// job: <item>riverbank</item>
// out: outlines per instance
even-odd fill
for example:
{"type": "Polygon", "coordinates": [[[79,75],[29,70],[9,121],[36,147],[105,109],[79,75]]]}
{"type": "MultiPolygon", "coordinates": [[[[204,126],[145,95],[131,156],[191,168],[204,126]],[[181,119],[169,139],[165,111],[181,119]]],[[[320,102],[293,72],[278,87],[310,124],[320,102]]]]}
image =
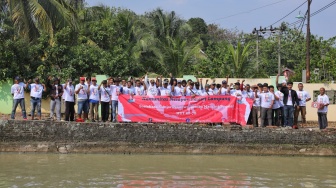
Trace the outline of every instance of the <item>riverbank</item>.
{"type": "Polygon", "coordinates": [[[0,120],[0,152],[36,152],[59,153],[112,153],[133,154],[137,153],[170,154],[231,154],[276,155],[313,156],[336,156],[336,128],[331,128],[321,131],[314,127],[310,127],[299,129],[289,129],[273,127],[269,128],[253,128],[249,126],[243,127],[232,125],[228,125],[217,127],[187,124],[123,124],[115,123],[111,124],[93,123],[77,123],[45,121],[0,120]]]}

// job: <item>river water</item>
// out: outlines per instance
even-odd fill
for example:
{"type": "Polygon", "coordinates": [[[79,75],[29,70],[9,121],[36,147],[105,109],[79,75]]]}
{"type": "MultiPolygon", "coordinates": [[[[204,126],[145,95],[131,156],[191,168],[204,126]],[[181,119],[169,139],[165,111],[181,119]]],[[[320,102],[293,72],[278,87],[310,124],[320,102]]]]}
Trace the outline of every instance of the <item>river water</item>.
{"type": "Polygon", "coordinates": [[[257,156],[214,155],[115,155],[93,154],[69,154],[65,155],[53,154],[32,154],[0,153],[0,187],[252,187],[336,187],[336,158],[308,157],[291,157],[257,156]]]}

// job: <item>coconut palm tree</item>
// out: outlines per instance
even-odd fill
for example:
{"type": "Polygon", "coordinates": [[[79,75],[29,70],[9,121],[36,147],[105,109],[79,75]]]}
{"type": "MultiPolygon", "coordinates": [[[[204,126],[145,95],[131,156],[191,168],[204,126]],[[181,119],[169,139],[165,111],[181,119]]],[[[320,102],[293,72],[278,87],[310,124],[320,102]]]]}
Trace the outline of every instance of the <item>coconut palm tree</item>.
{"type": "Polygon", "coordinates": [[[73,7],[68,4],[65,0],[7,0],[11,14],[11,17],[14,23],[17,33],[27,39],[33,40],[39,37],[41,33],[47,33],[50,37],[52,39],[55,31],[62,28],[66,26],[70,26],[76,28],[76,15],[73,7]]]}
{"type": "Polygon", "coordinates": [[[250,43],[247,44],[243,46],[239,41],[236,47],[236,49],[231,43],[228,47],[230,54],[231,61],[233,66],[233,71],[232,73],[234,77],[239,78],[243,78],[246,74],[249,68],[250,69],[251,68],[249,65],[250,62],[248,58],[249,58],[250,52],[250,43]]]}

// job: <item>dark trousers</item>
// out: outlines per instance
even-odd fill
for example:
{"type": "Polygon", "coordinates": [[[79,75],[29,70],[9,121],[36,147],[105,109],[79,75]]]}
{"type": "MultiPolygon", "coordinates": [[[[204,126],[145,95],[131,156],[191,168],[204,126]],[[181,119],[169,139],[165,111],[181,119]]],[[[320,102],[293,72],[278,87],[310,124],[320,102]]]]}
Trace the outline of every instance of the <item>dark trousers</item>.
{"type": "Polygon", "coordinates": [[[272,109],[272,125],[280,126],[280,119],[281,117],[280,118],[281,111],[280,113],[281,109],[279,108],[275,109],[272,109]]]}
{"type": "Polygon", "coordinates": [[[322,112],[318,112],[318,120],[320,129],[324,129],[327,128],[328,124],[327,115],[327,113],[322,112]]]}
{"type": "Polygon", "coordinates": [[[109,102],[101,102],[101,113],[102,121],[104,122],[108,121],[109,115],[109,102]]]}
{"type": "Polygon", "coordinates": [[[280,107],[279,114],[280,112],[279,117],[279,126],[284,126],[284,112],[283,107],[280,107]]]}
{"type": "Polygon", "coordinates": [[[266,126],[265,124],[265,120],[267,120],[267,124],[270,126],[272,122],[272,109],[266,108],[261,108],[261,127],[265,127],[266,126]]]}
{"type": "Polygon", "coordinates": [[[65,121],[74,121],[74,116],[75,112],[74,107],[75,103],[73,102],[65,101],[65,121]]]}

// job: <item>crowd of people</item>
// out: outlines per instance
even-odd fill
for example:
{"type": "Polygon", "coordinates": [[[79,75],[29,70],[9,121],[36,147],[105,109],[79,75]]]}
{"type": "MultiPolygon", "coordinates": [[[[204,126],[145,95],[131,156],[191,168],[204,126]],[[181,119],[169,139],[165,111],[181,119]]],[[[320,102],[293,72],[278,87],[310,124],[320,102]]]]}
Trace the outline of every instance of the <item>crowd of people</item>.
{"type": "MultiPolygon", "coordinates": [[[[293,128],[298,128],[298,117],[301,112],[302,124],[306,123],[306,102],[311,100],[309,93],[303,89],[303,84],[299,82],[297,91],[293,89],[293,83],[284,81],[276,86],[260,83],[256,85],[245,84],[245,80],[235,82],[228,85],[228,77],[219,84],[214,81],[210,83],[206,80],[204,86],[202,77],[195,82],[191,80],[178,80],[170,74],[170,79],[159,77],[149,80],[147,76],[137,79],[130,78],[126,80],[111,77],[98,84],[96,78],[80,77],[80,82],[75,86],[71,79],[67,79],[65,84],[61,84],[59,78],[55,78],[49,77],[46,84],[41,83],[39,78],[34,78],[34,84],[30,79],[26,82],[19,77],[15,77],[15,82],[11,89],[13,97],[13,105],[11,118],[15,119],[16,108],[20,103],[23,118],[27,120],[27,114],[25,110],[24,90],[30,91],[31,115],[32,120],[37,119],[41,119],[41,101],[43,92],[48,92],[50,99],[50,119],[54,119],[54,114],[56,114],[56,120],[61,121],[61,103],[65,102],[65,110],[64,121],[73,121],[78,120],[95,122],[100,120],[98,111],[98,107],[101,106],[101,121],[105,122],[109,121],[113,122],[117,122],[117,117],[118,95],[124,95],[155,96],[187,96],[228,95],[238,97],[253,99],[253,104],[250,115],[248,119],[248,124],[252,124],[256,127],[263,127],[272,125],[293,128]],[[75,118],[75,105],[77,102],[77,118],[75,118]],[[37,118],[34,115],[37,110],[37,118]]],[[[320,129],[325,129],[328,125],[327,116],[329,101],[324,88],[320,88],[320,93],[317,99],[318,105],[318,120],[320,129]]],[[[275,82],[278,83],[279,74],[275,82]]]]}

